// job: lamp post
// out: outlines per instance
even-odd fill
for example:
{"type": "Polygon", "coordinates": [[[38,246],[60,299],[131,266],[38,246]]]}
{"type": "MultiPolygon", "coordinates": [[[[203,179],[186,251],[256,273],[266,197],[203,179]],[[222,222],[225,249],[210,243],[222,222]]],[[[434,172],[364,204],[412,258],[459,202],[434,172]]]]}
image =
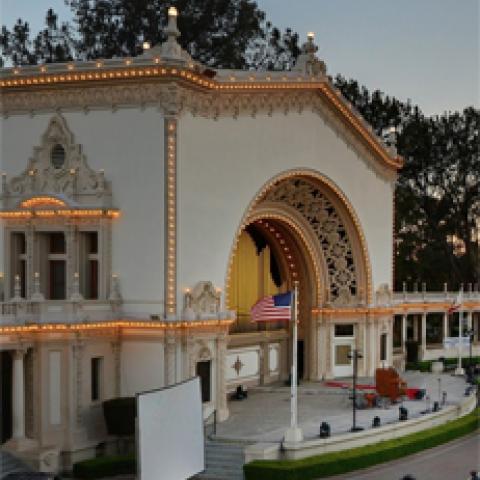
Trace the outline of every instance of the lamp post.
{"type": "Polygon", "coordinates": [[[353,425],[351,429],[352,432],[356,432],[364,429],[356,426],[356,384],[357,380],[358,360],[359,358],[363,358],[362,354],[356,349],[352,349],[350,353],[348,354],[348,358],[353,360],[353,393],[352,397],[353,403],[353,425]]]}

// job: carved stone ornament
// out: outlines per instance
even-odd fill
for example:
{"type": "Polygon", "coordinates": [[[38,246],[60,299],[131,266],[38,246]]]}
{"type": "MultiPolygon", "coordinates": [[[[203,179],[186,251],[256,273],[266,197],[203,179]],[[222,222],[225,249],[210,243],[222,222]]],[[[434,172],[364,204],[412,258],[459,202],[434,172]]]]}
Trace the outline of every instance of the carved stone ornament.
{"type": "Polygon", "coordinates": [[[163,114],[179,116],[188,113],[192,115],[209,118],[251,116],[265,114],[270,116],[278,112],[285,114],[292,112],[301,113],[306,110],[315,112],[339,134],[343,136],[346,142],[367,160],[367,165],[377,173],[393,182],[395,178],[395,172],[383,165],[354,133],[331,107],[320,92],[311,90],[255,92],[234,92],[199,91],[173,83],[145,80],[140,83],[84,88],[55,88],[38,91],[13,92],[4,94],[0,100],[0,112],[4,115],[38,112],[58,111],[62,109],[82,111],[86,113],[90,110],[137,106],[156,106],[163,114]]]}
{"type": "Polygon", "coordinates": [[[78,207],[94,207],[103,208],[111,206],[111,190],[109,184],[105,180],[103,171],[97,172],[90,168],[80,145],[75,143],[74,135],[69,129],[65,119],[61,114],[55,114],[51,119],[45,132],[41,138],[40,146],[34,148],[33,155],[30,159],[26,168],[21,174],[8,180],[3,176],[2,191],[3,209],[13,209],[23,207],[22,202],[33,197],[55,197],[52,202],[56,199],[65,206],[73,208],[78,207]]]}
{"type": "Polygon", "coordinates": [[[351,242],[342,219],[334,206],[330,201],[319,189],[316,185],[304,179],[295,178],[283,181],[265,197],[265,201],[284,203],[294,208],[307,220],[316,236],[324,256],[329,278],[329,302],[337,306],[354,304],[358,293],[358,282],[351,242]]]}
{"type": "Polygon", "coordinates": [[[317,76],[326,74],[326,66],[324,62],[316,57],[315,53],[318,51],[318,47],[314,43],[314,39],[313,34],[309,34],[307,41],[302,45],[301,52],[297,59],[296,63],[292,71],[297,71],[302,73],[305,75],[310,75],[317,76]]]}
{"type": "Polygon", "coordinates": [[[162,61],[169,63],[182,64],[194,62],[186,50],[182,49],[181,45],[178,43],[177,39],[180,35],[177,25],[177,18],[178,12],[174,7],[170,7],[168,14],[168,24],[165,32],[167,36],[167,40],[161,44],[145,51],[141,57],[146,59],[153,58],[157,56],[162,59],[162,61]]]}
{"type": "Polygon", "coordinates": [[[376,292],[376,305],[379,306],[390,306],[392,303],[393,296],[388,284],[381,284],[378,288],[376,292]]]}
{"type": "Polygon", "coordinates": [[[191,320],[199,318],[201,319],[216,318],[221,317],[220,306],[221,294],[215,290],[212,282],[206,281],[201,281],[190,291],[185,292],[184,318],[191,320]]]}

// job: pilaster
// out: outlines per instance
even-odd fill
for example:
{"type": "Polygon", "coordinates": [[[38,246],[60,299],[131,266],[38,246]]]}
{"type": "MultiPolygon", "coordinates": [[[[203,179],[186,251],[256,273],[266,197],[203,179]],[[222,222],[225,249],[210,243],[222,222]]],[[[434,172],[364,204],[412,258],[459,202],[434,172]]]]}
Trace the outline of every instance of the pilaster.
{"type": "Polygon", "coordinates": [[[77,426],[80,426],[82,423],[82,407],[83,377],[83,355],[85,347],[85,344],[83,340],[79,338],[77,338],[72,346],[73,356],[74,360],[75,382],[75,417],[77,426]]]}
{"type": "Polygon", "coordinates": [[[166,236],[165,241],[165,276],[164,280],[165,290],[165,318],[175,318],[177,311],[177,304],[176,300],[177,290],[177,120],[171,117],[167,117],[164,122],[165,138],[165,152],[164,156],[165,162],[165,232],[166,236]]]}
{"type": "MultiPolygon", "coordinates": [[[[227,347],[227,337],[225,333],[223,333],[218,336],[216,343],[217,350],[216,354],[217,364],[217,378],[216,407],[218,421],[223,421],[227,419],[229,415],[229,412],[227,402],[227,393],[225,368],[227,347]]],[[[267,346],[267,352],[265,356],[267,357],[267,370],[268,368],[268,343],[267,346]]]]}
{"type": "Polygon", "coordinates": [[[174,332],[167,331],[165,337],[164,354],[165,362],[165,386],[173,385],[176,381],[176,337],[174,332]]]}

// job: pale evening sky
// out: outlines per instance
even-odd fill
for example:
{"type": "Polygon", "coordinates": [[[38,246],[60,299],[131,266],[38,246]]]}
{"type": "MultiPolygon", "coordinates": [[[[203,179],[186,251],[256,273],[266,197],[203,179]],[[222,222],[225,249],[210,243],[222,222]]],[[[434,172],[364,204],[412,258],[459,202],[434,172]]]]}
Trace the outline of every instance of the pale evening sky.
{"type": "MultiPolygon", "coordinates": [[[[358,80],[372,90],[377,88],[402,100],[410,99],[417,104],[428,114],[440,114],[447,110],[458,110],[471,105],[480,108],[480,0],[258,0],[258,4],[265,12],[274,25],[281,27],[289,26],[299,33],[303,42],[308,31],[314,31],[320,48],[319,56],[326,61],[329,74],[339,73],[358,80]]],[[[29,22],[34,33],[42,27],[46,10],[51,6],[59,15],[61,20],[67,20],[72,16],[62,0],[0,0],[0,23],[11,27],[16,19],[20,17],[29,22]]]]}

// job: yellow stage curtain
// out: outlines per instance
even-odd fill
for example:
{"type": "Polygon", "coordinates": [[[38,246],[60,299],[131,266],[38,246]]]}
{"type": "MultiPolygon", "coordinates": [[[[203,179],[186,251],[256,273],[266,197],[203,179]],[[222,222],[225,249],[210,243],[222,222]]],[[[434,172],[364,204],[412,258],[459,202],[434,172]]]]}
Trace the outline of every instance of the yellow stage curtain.
{"type": "Polygon", "coordinates": [[[279,293],[282,289],[277,287],[273,281],[270,271],[270,249],[268,245],[258,254],[255,243],[247,232],[245,231],[241,234],[233,260],[230,280],[229,295],[229,308],[236,311],[240,322],[248,321],[251,307],[262,297],[279,293]]]}

